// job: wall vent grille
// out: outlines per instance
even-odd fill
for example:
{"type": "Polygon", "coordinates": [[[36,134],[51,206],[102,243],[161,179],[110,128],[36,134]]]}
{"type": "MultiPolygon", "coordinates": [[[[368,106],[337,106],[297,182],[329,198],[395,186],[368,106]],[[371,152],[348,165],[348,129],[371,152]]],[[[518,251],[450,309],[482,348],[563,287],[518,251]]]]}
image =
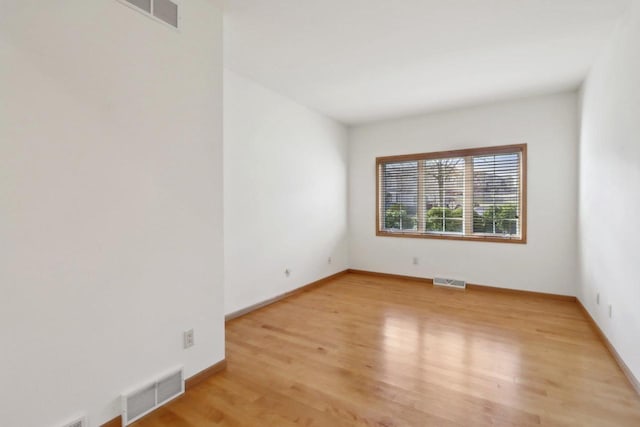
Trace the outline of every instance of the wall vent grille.
{"type": "Polygon", "coordinates": [[[66,423],[61,427],[88,427],[87,417],[81,417],[66,423]]]}
{"type": "Polygon", "coordinates": [[[462,280],[452,279],[437,277],[433,280],[434,285],[437,286],[449,287],[459,289],[466,289],[466,282],[462,280]]]}
{"type": "Polygon", "coordinates": [[[125,0],[129,3],[139,8],[145,12],[150,13],[151,13],[151,0],[125,0]]]}
{"type": "Polygon", "coordinates": [[[180,23],[180,6],[179,1],[175,0],[117,0],[120,2],[127,5],[145,15],[155,20],[168,25],[178,30],[180,23]]]}
{"type": "Polygon", "coordinates": [[[183,368],[171,372],[141,386],[128,393],[124,393],[121,398],[122,402],[122,421],[124,426],[128,425],[173,399],[184,393],[184,379],[183,368]]]}

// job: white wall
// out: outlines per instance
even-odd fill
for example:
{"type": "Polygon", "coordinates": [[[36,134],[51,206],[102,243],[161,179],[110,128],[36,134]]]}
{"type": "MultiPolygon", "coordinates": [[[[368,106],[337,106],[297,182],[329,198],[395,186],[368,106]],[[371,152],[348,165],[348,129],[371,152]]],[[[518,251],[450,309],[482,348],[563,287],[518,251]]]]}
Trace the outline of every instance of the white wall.
{"type": "Polygon", "coordinates": [[[575,295],[576,251],[577,155],[577,96],[573,92],[525,99],[473,108],[371,124],[353,128],[350,134],[350,151],[349,257],[351,268],[430,278],[437,276],[460,278],[472,283],[526,290],[575,295]],[[528,143],[528,243],[514,244],[388,237],[377,237],[375,233],[375,157],[510,144],[528,143]],[[414,256],[419,258],[419,265],[411,265],[414,256]]]}
{"type": "Polygon", "coordinates": [[[223,301],[222,123],[221,10],[214,0],[183,1],[183,28],[180,33],[157,23],[114,0],[85,1],[3,0],[0,7],[0,295],[0,423],[9,426],[54,426],[76,413],[88,413],[93,427],[119,414],[119,392],[173,366],[183,364],[188,377],[224,358],[223,301]],[[182,350],[182,330],[195,327],[196,346],[188,350],[182,350]]]}
{"type": "Polygon", "coordinates": [[[640,267],[639,260],[640,222],[638,218],[640,203],[640,4],[636,1],[634,9],[625,19],[614,35],[612,40],[593,68],[583,88],[580,153],[579,243],[581,282],[579,297],[636,377],[640,379],[640,311],[637,306],[640,301],[640,267]],[[608,317],[608,307],[612,304],[612,318],[608,317]],[[600,292],[600,304],[596,305],[596,295],[600,292]]]}
{"type": "Polygon", "coordinates": [[[225,243],[225,312],[230,313],[274,297],[347,268],[347,159],[346,130],[338,123],[230,71],[225,71],[224,161],[225,243]],[[292,271],[288,279],[284,273],[287,268],[292,271]]]}

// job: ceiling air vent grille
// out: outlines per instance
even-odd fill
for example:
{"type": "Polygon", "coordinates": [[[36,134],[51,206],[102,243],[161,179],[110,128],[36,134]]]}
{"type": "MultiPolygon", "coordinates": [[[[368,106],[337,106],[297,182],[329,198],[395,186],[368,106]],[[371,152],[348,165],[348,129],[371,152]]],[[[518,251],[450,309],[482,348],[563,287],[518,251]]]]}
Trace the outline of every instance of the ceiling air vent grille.
{"type": "Polygon", "coordinates": [[[159,378],[122,395],[122,415],[123,425],[128,425],[171,400],[184,393],[184,377],[182,368],[181,368],[159,378]]]}
{"type": "Polygon", "coordinates": [[[180,18],[179,10],[180,8],[179,2],[175,0],[118,0],[149,17],[177,29],[179,28],[180,18]]]}

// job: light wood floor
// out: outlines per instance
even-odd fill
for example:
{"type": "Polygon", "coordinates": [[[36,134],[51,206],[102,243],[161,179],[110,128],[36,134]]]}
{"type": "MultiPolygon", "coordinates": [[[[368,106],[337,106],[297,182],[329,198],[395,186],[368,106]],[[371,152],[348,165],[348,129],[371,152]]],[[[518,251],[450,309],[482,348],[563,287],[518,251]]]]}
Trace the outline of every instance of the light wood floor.
{"type": "Polygon", "coordinates": [[[462,292],[404,280],[347,274],[321,287],[302,293],[227,323],[227,370],[195,387],[184,396],[137,423],[136,427],[163,426],[384,426],[640,426],[640,401],[575,302],[474,290],[462,292]]]}

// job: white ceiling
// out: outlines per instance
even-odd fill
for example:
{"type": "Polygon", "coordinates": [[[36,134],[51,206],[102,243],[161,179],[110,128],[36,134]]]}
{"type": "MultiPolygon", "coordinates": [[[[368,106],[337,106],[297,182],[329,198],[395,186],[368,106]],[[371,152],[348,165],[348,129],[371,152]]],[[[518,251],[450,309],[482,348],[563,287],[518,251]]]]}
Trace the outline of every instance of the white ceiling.
{"type": "Polygon", "coordinates": [[[225,3],[225,67],[344,123],[351,124],[415,113],[438,110],[513,97],[577,87],[584,78],[598,51],[629,4],[628,0],[230,0],[225,3]]]}

